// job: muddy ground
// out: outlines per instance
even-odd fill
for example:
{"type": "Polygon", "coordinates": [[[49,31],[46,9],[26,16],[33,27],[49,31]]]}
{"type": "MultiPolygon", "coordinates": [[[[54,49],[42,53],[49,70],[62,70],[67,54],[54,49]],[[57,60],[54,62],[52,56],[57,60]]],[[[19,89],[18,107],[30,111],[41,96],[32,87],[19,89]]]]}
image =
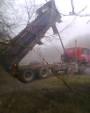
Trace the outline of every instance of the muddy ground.
{"type": "Polygon", "coordinates": [[[49,76],[49,78],[41,80],[35,80],[30,83],[23,83],[18,80],[14,77],[13,77],[6,72],[0,67],[0,94],[9,93],[9,92],[18,91],[29,91],[35,89],[40,89],[47,88],[45,89],[55,87],[58,85],[55,83],[58,83],[58,79],[52,75],[49,76]]]}
{"type": "MultiPolygon", "coordinates": [[[[52,88],[57,87],[55,88],[60,87],[60,88],[62,87],[66,87],[64,88],[69,89],[67,85],[63,82],[63,80],[67,82],[67,84],[69,80],[70,84],[74,82],[76,85],[79,83],[83,85],[85,79],[85,85],[86,83],[85,87],[87,84],[87,88],[85,88],[85,90],[90,88],[89,85],[90,80],[90,76],[89,75],[81,76],[82,75],[78,76],[73,76],[73,75],[66,77],[68,76],[59,76],[57,77],[53,75],[50,75],[47,79],[39,80],[34,80],[33,82],[29,83],[23,83],[18,80],[14,77],[13,77],[6,72],[0,67],[0,94],[11,92],[16,91],[24,91],[22,90],[26,91],[24,90],[29,91],[35,89],[41,89],[46,88],[44,89],[52,88]],[[75,83],[76,81],[77,83],[77,84],[75,83]],[[82,78],[81,80],[79,79],[82,78]]],[[[81,87],[81,89],[84,89],[84,87],[81,87]]],[[[79,88],[78,86],[77,89],[79,88]]],[[[72,87],[71,85],[70,87],[72,87]]]]}
{"type": "Polygon", "coordinates": [[[53,75],[46,79],[42,80],[36,80],[31,83],[26,84],[22,83],[13,77],[8,74],[0,68],[0,113],[90,113],[90,76],[88,75],[89,76],[83,75],[85,76],[80,75],[74,76],[59,76],[59,78],[55,78],[57,77],[53,75]],[[63,81],[63,80],[67,82],[65,84],[63,81]],[[67,85],[68,83],[69,87],[67,85]]]}

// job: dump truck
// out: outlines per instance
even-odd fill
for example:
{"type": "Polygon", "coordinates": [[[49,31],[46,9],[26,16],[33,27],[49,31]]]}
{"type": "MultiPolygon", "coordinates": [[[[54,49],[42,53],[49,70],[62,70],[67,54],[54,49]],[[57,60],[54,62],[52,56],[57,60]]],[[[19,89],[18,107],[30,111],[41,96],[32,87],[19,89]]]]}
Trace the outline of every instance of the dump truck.
{"type": "Polygon", "coordinates": [[[46,76],[47,68],[51,68],[52,66],[47,63],[43,64],[33,63],[35,64],[28,65],[23,68],[19,66],[19,62],[24,58],[26,54],[34,48],[36,44],[42,44],[41,39],[42,39],[49,28],[52,27],[54,33],[57,33],[56,22],[61,22],[61,16],[56,7],[55,4],[54,0],[51,0],[45,4],[38,9],[37,8],[36,15],[37,17],[23,29],[20,33],[7,43],[0,43],[0,63],[6,71],[12,75],[18,76],[17,77],[18,79],[24,82],[29,82],[33,80],[39,75],[39,77],[41,77],[45,78],[46,76]]]}
{"type": "Polygon", "coordinates": [[[61,55],[63,63],[67,63],[68,65],[68,71],[70,75],[70,72],[73,73],[76,73],[74,72],[81,74],[90,74],[90,49],[88,48],[80,47],[76,46],[78,47],[65,48],[65,53],[64,53],[61,55]]]}
{"type": "Polygon", "coordinates": [[[68,59],[68,61],[72,61],[70,62],[77,61],[79,63],[83,63],[90,64],[90,49],[88,48],[77,47],[73,47],[71,48],[66,48],[65,51],[67,55],[68,59]]]}

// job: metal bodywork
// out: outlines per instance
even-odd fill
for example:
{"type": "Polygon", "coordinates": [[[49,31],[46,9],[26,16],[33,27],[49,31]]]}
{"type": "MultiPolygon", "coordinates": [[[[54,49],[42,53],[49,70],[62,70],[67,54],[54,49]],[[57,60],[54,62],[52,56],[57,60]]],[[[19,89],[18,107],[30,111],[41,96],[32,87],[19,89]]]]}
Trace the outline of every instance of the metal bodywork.
{"type": "MultiPolygon", "coordinates": [[[[79,64],[82,63],[86,63],[90,64],[90,49],[86,48],[76,47],[78,48],[73,47],[75,48],[66,48],[65,51],[66,54],[69,62],[75,62],[75,61],[79,63],[79,64]]],[[[63,56],[64,58],[64,53],[63,56]]]]}
{"type": "Polygon", "coordinates": [[[10,71],[11,70],[13,65],[18,65],[18,64],[22,59],[29,51],[33,49],[33,47],[37,44],[41,44],[41,41],[40,41],[43,37],[47,30],[48,30],[51,26],[53,30],[56,34],[55,27],[56,22],[60,22],[61,17],[60,14],[56,8],[55,4],[53,0],[52,0],[48,2],[47,3],[37,10],[37,15],[36,19],[26,26],[14,39],[12,39],[8,45],[2,46],[0,57],[0,62],[7,71],[10,71]]]}

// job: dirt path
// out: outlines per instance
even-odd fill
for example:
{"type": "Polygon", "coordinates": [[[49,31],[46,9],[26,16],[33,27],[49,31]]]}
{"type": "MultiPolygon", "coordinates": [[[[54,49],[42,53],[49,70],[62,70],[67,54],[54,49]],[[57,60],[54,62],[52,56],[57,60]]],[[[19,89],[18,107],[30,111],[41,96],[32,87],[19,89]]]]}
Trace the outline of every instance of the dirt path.
{"type": "MultiPolygon", "coordinates": [[[[65,89],[65,84],[64,86],[62,81],[57,79],[57,78],[53,76],[54,77],[50,77],[46,79],[42,80],[36,80],[31,83],[26,83],[28,84],[22,83],[13,77],[11,76],[7,73],[1,68],[0,69],[0,95],[11,92],[18,91],[29,91],[33,89],[37,90],[38,89],[42,89],[47,90],[49,88],[57,88],[64,87],[65,89]]],[[[74,77],[72,77],[66,80],[71,83],[69,84],[76,83],[77,85],[74,86],[77,88],[83,90],[90,89],[90,76],[85,78],[86,77],[82,77],[80,80],[80,77],[76,77],[75,79],[75,75],[74,77]],[[81,84],[81,85],[77,87],[78,84],[81,84]],[[89,84],[89,85],[87,84],[88,82],[89,84]],[[85,81],[85,85],[84,83],[85,81]]]]}
{"type": "MultiPolygon", "coordinates": [[[[47,79],[41,80],[36,80],[31,83],[26,83],[26,84],[21,82],[15,78],[11,76],[7,73],[1,68],[0,69],[0,95],[1,95],[5,93],[13,92],[14,91],[25,90],[29,91],[33,89],[42,89],[40,88],[44,89],[43,88],[55,87],[53,80],[54,82],[56,78],[55,77],[51,77],[47,79]]],[[[57,83],[57,80],[56,81],[57,83]]]]}

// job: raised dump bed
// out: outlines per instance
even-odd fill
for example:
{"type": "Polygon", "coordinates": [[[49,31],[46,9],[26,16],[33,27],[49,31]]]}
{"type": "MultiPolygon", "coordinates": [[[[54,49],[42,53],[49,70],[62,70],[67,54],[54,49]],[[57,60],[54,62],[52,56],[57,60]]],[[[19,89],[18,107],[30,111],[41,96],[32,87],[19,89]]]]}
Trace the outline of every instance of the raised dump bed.
{"type": "Polygon", "coordinates": [[[53,0],[51,0],[37,10],[36,15],[37,15],[36,19],[26,26],[14,39],[10,40],[11,41],[7,44],[3,44],[5,45],[1,44],[0,47],[1,45],[0,52],[1,50],[0,55],[0,64],[2,64],[2,65],[6,71],[12,74],[16,74],[19,78],[21,80],[25,82],[32,81],[34,77],[35,73],[34,76],[28,66],[28,68],[24,68],[24,71],[21,72],[21,70],[23,70],[22,68],[20,71],[19,64],[19,63],[22,59],[29,51],[33,49],[33,47],[37,44],[42,44],[41,41],[41,40],[44,36],[44,35],[51,26],[55,34],[57,30],[56,27],[56,22],[60,22],[61,17],[60,14],[56,8],[55,4],[53,0]],[[25,78],[27,74],[28,78],[29,79],[25,78]],[[28,72],[26,71],[28,70],[30,71],[28,72]],[[25,75],[24,77],[21,75],[25,75]],[[29,74],[31,74],[30,75],[29,77],[29,74]]]}

